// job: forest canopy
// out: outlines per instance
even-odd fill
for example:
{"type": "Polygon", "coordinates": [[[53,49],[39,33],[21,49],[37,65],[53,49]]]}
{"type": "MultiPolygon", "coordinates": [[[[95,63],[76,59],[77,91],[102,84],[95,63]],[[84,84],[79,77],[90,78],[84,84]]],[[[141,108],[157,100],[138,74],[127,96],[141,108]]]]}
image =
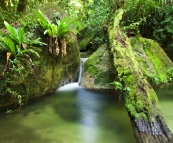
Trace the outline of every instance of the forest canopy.
{"type": "MultiPolygon", "coordinates": [[[[93,32],[93,33],[97,33],[101,31],[104,33],[104,31],[107,27],[108,22],[111,20],[111,16],[113,12],[122,7],[124,10],[123,20],[121,22],[122,29],[127,33],[140,34],[144,37],[150,38],[155,40],[164,48],[173,48],[173,44],[170,40],[173,36],[173,32],[172,28],[173,24],[173,20],[172,16],[173,10],[172,0],[115,0],[107,0],[107,3],[103,0],[84,0],[86,1],[80,0],[40,0],[0,0],[0,28],[4,27],[4,20],[11,24],[18,20],[27,13],[30,12],[41,4],[49,2],[57,2],[58,5],[66,11],[66,13],[72,17],[81,17],[80,20],[81,28],[80,26],[79,30],[87,28],[86,29],[93,32]]],[[[96,40],[104,41],[104,38],[97,36],[96,40]]]]}

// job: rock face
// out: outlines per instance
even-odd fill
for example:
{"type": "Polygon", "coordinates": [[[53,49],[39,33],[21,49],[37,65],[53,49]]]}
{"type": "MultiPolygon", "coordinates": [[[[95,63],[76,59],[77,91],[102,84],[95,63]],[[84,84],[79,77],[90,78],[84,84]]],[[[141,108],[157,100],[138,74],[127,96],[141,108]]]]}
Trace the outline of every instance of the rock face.
{"type": "MultiPolygon", "coordinates": [[[[39,51],[40,58],[31,55],[32,63],[33,63],[32,68],[27,68],[32,65],[27,63],[28,59],[23,59],[24,63],[26,63],[25,70],[19,74],[20,73],[16,73],[16,76],[13,76],[12,83],[7,83],[7,77],[2,74],[5,68],[7,62],[6,59],[6,53],[3,51],[0,52],[0,81],[0,110],[15,104],[18,106],[19,100],[17,95],[20,95],[22,103],[26,103],[29,100],[56,91],[58,87],[76,80],[79,67],[80,63],[79,51],[78,44],[76,39],[76,35],[70,34],[68,37],[67,50],[67,54],[63,57],[61,53],[57,56],[54,56],[48,52],[48,47],[46,46],[42,47],[38,47],[39,51]],[[10,93],[12,94],[7,93],[7,88],[10,88],[10,93]]],[[[62,9],[58,7],[56,3],[49,3],[44,5],[39,7],[39,8],[48,18],[52,19],[58,12],[60,15],[60,19],[66,16],[62,9]]],[[[39,30],[36,29],[36,34],[35,32],[36,37],[41,37],[43,42],[48,43],[47,39],[44,35],[42,30],[38,28],[39,30]]]]}

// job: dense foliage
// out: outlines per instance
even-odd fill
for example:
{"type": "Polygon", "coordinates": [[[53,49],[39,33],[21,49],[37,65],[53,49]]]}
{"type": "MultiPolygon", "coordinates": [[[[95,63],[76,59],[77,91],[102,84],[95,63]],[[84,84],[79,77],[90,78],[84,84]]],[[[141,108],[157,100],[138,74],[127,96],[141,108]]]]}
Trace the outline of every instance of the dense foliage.
{"type": "Polygon", "coordinates": [[[173,5],[166,5],[162,8],[158,9],[156,13],[154,13],[152,17],[149,21],[149,26],[147,27],[151,27],[150,30],[151,33],[152,31],[152,37],[150,38],[153,38],[158,41],[161,46],[168,48],[173,48],[172,37],[173,39],[173,28],[172,30],[173,24],[173,16],[172,18],[173,12],[173,5]]]}
{"type": "Polygon", "coordinates": [[[70,16],[74,17],[78,16],[79,17],[83,17],[79,20],[82,27],[79,27],[79,30],[84,29],[85,33],[84,37],[91,34],[88,33],[97,33],[90,42],[93,43],[100,42],[104,42],[106,38],[105,31],[107,30],[107,26],[113,12],[119,8],[123,8],[124,10],[123,20],[122,20],[121,24],[126,33],[132,31],[137,34],[141,34],[146,37],[152,38],[156,40],[164,47],[173,47],[173,44],[170,39],[172,38],[173,30],[171,30],[172,22],[172,15],[173,11],[172,0],[115,0],[117,1],[111,0],[107,0],[106,2],[103,0],[71,0],[55,1],[57,0],[16,0],[0,0],[0,27],[4,26],[3,22],[6,21],[11,24],[15,22],[17,19],[21,18],[21,15],[25,15],[26,12],[30,12],[41,4],[48,2],[55,2],[67,12],[70,16]]]}
{"type": "Polygon", "coordinates": [[[59,1],[53,0],[11,0],[0,0],[0,28],[4,26],[3,23],[3,21],[7,21],[9,23],[13,23],[20,18],[21,18],[21,15],[23,15],[28,12],[30,12],[35,8],[39,6],[41,4],[48,2],[57,2],[59,6],[66,10],[67,13],[72,13],[72,8],[74,4],[75,3],[69,3],[72,1],[68,0],[59,1]]]}
{"type": "Polygon", "coordinates": [[[131,31],[135,32],[132,34],[142,34],[142,36],[154,39],[164,48],[172,48],[173,46],[171,39],[173,36],[173,29],[172,31],[173,19],[172,15],[173,13],[173,5],[172,0],[132,0],[125,0],[123,5],[122,6],[125,12],[123,16],[123,21],[120,23],[127,34],[130,30],[131,31]]]}

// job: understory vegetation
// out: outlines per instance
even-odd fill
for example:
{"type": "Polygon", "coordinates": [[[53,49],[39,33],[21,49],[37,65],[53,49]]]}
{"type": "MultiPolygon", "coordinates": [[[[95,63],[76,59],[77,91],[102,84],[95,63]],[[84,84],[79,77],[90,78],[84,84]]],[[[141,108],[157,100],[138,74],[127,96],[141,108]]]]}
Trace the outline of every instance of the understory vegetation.
{"type": "MultiPolygon", "coordinates": [[[[15,92],[13,89],[9,88],[17,83],[25,82],[26,77],[30,74],[33,74],[35,66],[39,65],[39,62],[37,60],[40,56],[38,52],[42,50],[40,47],[44,47],[44,46],[48,45],[48,50],[52,56],[58,56],[60,52],[64,57],[66,54],[66,42],[68,42],[66,35],[71,32],[75,33],[76,32],[75,28],[72,28],[72,25],[77,22],[78,18],[74,19],[70,19],[70,16],[63,19],[55,19],[55,23],[51,23],[49,19],[39,10],[34,11],[35,16],[33,17],[37,17],[38,21],[33,21],[33,23],[30,22],[31,19],[18,23],[20,27],[10,25],[8,22],[4,21],[5,28],[1,34],[0,39],[0,51],[6,53],[6,63],[2,73],[0,73],[0,78],[4,78],[4,82],[1,86],[1,90],[5,90],[5,94],[10,95],[15,99],[21,107],[23,103],[21,98],[28,95],[20,95],[17,90],[15,92]],[[50,42],[46,43],[42,42],[40,37],[34,39],[34,31],[39,25],[41,26],[43,35],[48,36],[50,42]]],[[[9,112],[12,110],[8,110],[8,114],[9,112]]]]}

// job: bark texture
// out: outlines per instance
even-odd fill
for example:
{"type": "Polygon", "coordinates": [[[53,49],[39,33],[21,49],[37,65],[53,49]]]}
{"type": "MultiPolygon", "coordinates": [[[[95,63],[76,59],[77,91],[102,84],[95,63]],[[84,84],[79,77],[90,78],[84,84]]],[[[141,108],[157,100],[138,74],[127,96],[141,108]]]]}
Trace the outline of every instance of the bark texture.
{"type": "Polygon", "coordinates": [[[162,111],[156,94],[154,90],[144,75],[137,60],[136,60],[129,38],[123,35],[119,27],[119,23],[122,17],[123,12],[122,8],[115,13],[113,18],[113,22],[109,25],[109,29],[108,31],[109,35],[109,39],[111,51],[113,55],[114,66],[118,73],[118,77],[122,83],[123,87],[126,104],[126,108],[132,123],[137,141],[137,142],[142,143],[169,143],[173,142],[173,136],[166,124],[162,116],[162,111]]]}
{"type": "Polygon", "coordinates": [[[133,127],[136,139],[139,143],[173,143],[172,136],[172,134],[166,124],[162,116],[161,115],[157,117],[152,121],[154,122],[147,122],[147,121],[142,119],[134,121],[135,120],[131,120],[132,126],[133,127]]]}
{"type": "Polygon", "coordinates": [[[0,0],[0,6],[2,9],[6,9],[6,7],[5,0],[0,0]]]}

